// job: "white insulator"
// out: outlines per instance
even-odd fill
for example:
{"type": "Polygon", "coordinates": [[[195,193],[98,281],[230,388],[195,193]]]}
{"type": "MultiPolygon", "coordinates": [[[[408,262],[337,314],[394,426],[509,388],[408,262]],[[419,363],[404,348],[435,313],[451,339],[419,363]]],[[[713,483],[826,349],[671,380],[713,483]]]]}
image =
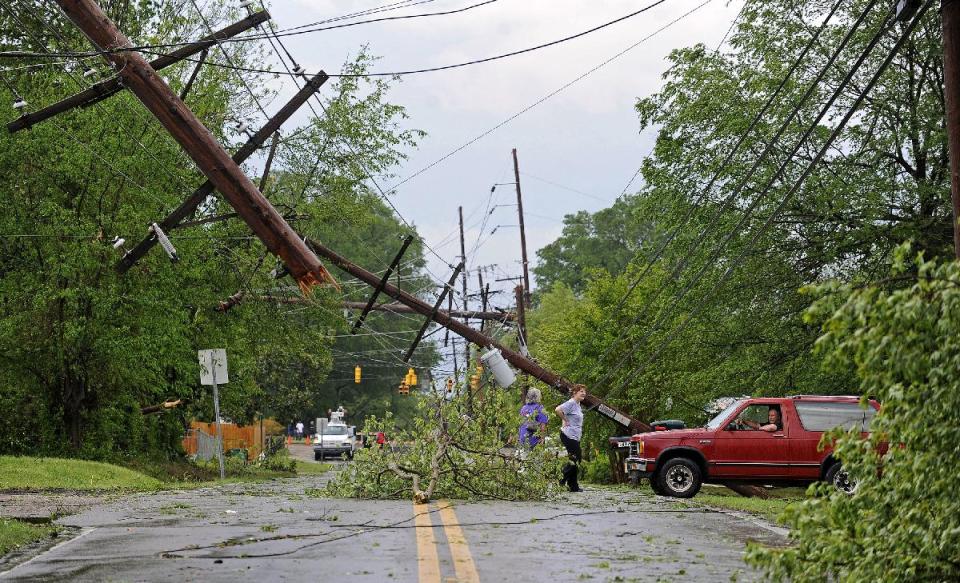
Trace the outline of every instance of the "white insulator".
{"type": "Polygon", "coordinates": [[[249,127],[249,126],[246,122],[240,121],[235,126],[237,133],[244,133],[249,127]]]}
{"type": "Polygon", "coordinates": [[[14,101],[13,106],[13,108],[18,111],[23,109],[27,107],[28,103],[22,98],[18,98],[14,101]]]}
{"type": "Polygon", "coordinates": [[[125,243],[125,239],[118,236],[119,237],[115,237],[114,242],[113,240],[112,247],[115,249],[120,249],[125,243]]]}
{"type": "Polygon", "coordinates": [[[173,245],[169,239],[157,223],[153,223],[150,228],[156,237],[159,243],[169,257],[172,262],[178,262],[179,258],[173,245]]]}
{"type": "Polygon", "coordinates": [[[298,75],[302,75],[305,73],[305,69],[302,66],[298,65],[292,70],[292,74],[298,75]]]}
{"type": "Polygon", "coordinates": [[[97,71],[93,68],[89,68],[84,71],[83,76],[83,77],[88,78],[96,75],[97,71]]]}
{"type": "Polygon", "coordinates": [[[242,8],[248,8],[255,4],[255,0],[243,0],[243,1],[239,3],[239,7],[242,8]]]}

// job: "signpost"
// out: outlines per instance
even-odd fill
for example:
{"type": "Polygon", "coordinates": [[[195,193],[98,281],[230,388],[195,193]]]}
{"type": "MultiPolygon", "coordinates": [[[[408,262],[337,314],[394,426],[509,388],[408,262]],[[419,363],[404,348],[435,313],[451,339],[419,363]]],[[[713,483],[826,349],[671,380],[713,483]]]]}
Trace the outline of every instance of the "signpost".
{"type": "Polygon", "coordinates": [[[222,431],[218,390],[218,383],[225,384],[229,382],[227,364],[226,349],[208,349],[197,351],[201,370],[201,385],[212,385],[217,435],[217,450],[220,478],[225,479],[222,431]]]}

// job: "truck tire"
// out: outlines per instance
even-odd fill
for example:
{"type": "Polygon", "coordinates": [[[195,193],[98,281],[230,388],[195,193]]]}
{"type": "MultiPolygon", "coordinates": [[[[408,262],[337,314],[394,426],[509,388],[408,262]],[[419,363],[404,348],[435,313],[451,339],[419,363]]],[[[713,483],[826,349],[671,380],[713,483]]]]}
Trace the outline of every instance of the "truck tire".
{"type": "Polygon", "coordinates": [[[841,462],[835,462],[828,470],[825,476],[825,481],[829,484],[833,485],[836,489],[846,494],[851,495],[855,493],[859,485],[857,481],[851,478],[847,472],[842,467],[841,462]]]}
{"type": "Polygon", "coordinates": [[[656,487],[662,491],[662,495],[680,498],[691,498],[699,492],[702,484],[702,476],[699,466],[693,461],[687,458],[679,457],[666,462],[656,476],[656,487]]]}
{"type": "Polygon", "coordinates": [[[650,485],[653,492],[657,495],[661,496],[665,495],[663,491],[659,485],[659,472],[650,477],[650,485]]]}
{"type": "Polygon", "coordinates": [[[321,455],[319,452],[315,452],[314,457],[315,457],[315,461],[321,461],[321,455]]]}

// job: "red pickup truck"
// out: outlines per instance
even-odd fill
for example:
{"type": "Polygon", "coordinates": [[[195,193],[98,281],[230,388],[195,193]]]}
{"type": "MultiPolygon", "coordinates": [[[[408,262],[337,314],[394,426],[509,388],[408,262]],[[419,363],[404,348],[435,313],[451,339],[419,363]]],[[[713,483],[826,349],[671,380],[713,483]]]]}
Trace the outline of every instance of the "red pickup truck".
{"type": "Polygon", "coordinates": [[[829,447],[824,450],[818,448],[823,432],[838,427],[860,427],[863,436],[868,435],[870,422],[879,409],[879,403],[871,400],[868,407],[861,407],[858,397],[838,396],[794,396],[781,398],[747,398],[734,401],[702,428],[647,432],[632,436],[625,469],[632,483],[636,483],[642,478],[648,478],[654,491],[662,495],[685,498],[694,497],[704,482],[732,482],[772,484],[806,484],[816,481],[826,481],[847,492],[855,491],[856,485],[833,457],[829,447]]]}

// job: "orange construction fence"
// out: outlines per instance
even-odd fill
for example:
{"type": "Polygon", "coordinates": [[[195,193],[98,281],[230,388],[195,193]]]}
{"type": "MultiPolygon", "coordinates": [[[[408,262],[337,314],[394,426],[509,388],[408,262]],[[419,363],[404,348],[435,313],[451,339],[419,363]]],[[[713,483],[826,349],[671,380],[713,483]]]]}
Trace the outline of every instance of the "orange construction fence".
{"type": "MultiPolygon", "coordinates": [[[[230,423],[222,423],[223,441],[223,448],[225,453],[235,449],[246,449],[248,460],[253,460],[261,453],[265,440],[265,436],[275,433],[274,423],[264,425],[261,432],[261,425],[240,426],[230,423]]],[[[190,436],[198,430],[215,437],[217,433],[216,424],[196,421],[192,421],[190,425],[191,432],[183,439],[182,444],[185,451],[188,455],[196,455],[198,448],[197,438],[190,436]]]]}

